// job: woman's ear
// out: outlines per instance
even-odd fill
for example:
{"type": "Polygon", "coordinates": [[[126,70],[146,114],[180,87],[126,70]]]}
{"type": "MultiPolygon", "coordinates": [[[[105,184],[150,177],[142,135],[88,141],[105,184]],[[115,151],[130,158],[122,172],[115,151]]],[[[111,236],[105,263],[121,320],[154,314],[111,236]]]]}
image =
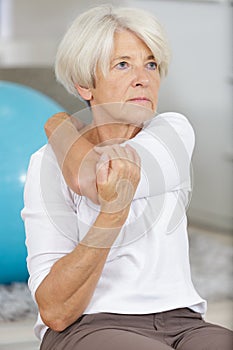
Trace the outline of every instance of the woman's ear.
{"type": "Polygon", "coordinates": [[[79,86],[81,85],[75,84],[75,88],[76,88],[79,94],[84,100],[89,101],[92,99],[92,92],[90,88],[86,88],[79,86]]]}

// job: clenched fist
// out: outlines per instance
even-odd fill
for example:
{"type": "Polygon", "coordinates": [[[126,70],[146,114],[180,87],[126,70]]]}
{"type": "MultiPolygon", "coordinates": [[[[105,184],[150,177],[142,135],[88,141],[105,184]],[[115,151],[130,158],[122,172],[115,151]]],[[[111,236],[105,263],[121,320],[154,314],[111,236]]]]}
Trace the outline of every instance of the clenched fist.
{"type": "Polygon", "coordinates": [[[99,203],[101,208],[101,212],[119,215],[123,216],[126,219],[136,190],[140,179],[140,158],[135,150],[127,144],[124,148],[117,144],[115,145],[100,147],[94,147],[95,151],[101,155],[99,162],[97,164],[97,174],[96,179],[99,203]]]}

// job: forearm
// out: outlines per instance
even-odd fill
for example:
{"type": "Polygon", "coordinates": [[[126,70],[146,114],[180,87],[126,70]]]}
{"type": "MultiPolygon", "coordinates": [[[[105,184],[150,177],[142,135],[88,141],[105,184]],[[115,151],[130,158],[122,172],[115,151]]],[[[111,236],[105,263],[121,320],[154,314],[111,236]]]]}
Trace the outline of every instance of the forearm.
{"type": "MultiPolygon", "coordinates": [[[[190,166],[193,149],[195,141],[195,136],[191,125],[185,117],[176,113],[165,113],[153,119],[150,124],[146,127],[133,138],[123,143],[123,147],[127,143],[136,149],[142,161],[141,166],[142,166],[141,179],[136,193],[134,199],[160,195],[165,193],[182,189],[191,191],[190,170],[190,166]]],[[[63,169],[63,174],[68,184],[75,192],[80,193],[79,189],[80,185],[84,194],[96,203],[95,172],[95,165],[98,158],[94,151],[90,152],[93,145],[83,138],[78,138],[78,131],[73,127],[72,131],[69,135],[69,127],[64,133],[77,139],[73,143],[67,156],[63,169]],[[88,152],[89,162],[87,167],[88,171],[80,172],[80,166],[83,162],[88,152]]],[[[101,147],[103,152],[108,152],[105,147],[101,147]]],[[[55,151],[56,155],[59,152],[55,151]]],[[[58,142],[56,147],[58,148],[58,142]]]]}
{"type": "Polygon", "coordinates": [[[91,154],[91,159],[98,159],[98,156],[93,152],[92,152],[94,145],[81,135],[77,127],[83,124],[76,119],[74,123],[70,117],[67,113],[61,112],[51,117],[46,123],[44,128],[46,134],[55,154],[60,167],[67,184],[76,193],[80,194],[80,178],[82,182],[82,177],[80,177],[80,169],[83,159],[89,155],[89,159],[91,154]]]}
{"type": "Polygon", "coordinates": [[[55,263],[50,272],[38,288],[36,294],[36,298],[43,321],[51,328],[58,331],[62,331],[80,317],[86,308],[93,294],[107,258],[110,249],[127,217],[127,212],[123,212],[119,215],[113,214],[100,213],[95,223],[83,240],[72,252],[55,263]]]}

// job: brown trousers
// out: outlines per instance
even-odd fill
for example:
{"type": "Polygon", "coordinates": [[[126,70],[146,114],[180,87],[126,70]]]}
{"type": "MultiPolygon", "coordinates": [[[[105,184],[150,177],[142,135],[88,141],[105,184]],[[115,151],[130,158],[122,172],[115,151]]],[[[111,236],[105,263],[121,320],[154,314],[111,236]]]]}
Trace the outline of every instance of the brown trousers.
{"type": "Polygon", "coordinates": [[[142,315],[124,315],[120,314],[104,313],[85,315],[81,316],[77,321],[62,332],[55,332],[48,328],[41,345],[40,350],[143,350],[169,350],[173,349],[184,350],[233,350],[233,332],[223,327],[205,322],[199,314],[187,308],[182,308],[165,312],[142,315]]]}

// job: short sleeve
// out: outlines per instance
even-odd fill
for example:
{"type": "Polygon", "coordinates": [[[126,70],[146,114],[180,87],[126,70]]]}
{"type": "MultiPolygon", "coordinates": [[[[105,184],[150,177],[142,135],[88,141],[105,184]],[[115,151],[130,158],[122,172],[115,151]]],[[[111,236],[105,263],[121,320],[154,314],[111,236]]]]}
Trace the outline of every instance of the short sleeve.
{"type": "Polygon", "coordinates": [[[136,149],[141,159],[141,178],[134,199],[159,195],[168,192],[180,190],[191,191],[191,160],[195,142],[195,137],[193,129],[187,118],[179,113],[168,112],[158,115],[144,125],[144,128],[135,137],[126,142],[136,149]]]}

